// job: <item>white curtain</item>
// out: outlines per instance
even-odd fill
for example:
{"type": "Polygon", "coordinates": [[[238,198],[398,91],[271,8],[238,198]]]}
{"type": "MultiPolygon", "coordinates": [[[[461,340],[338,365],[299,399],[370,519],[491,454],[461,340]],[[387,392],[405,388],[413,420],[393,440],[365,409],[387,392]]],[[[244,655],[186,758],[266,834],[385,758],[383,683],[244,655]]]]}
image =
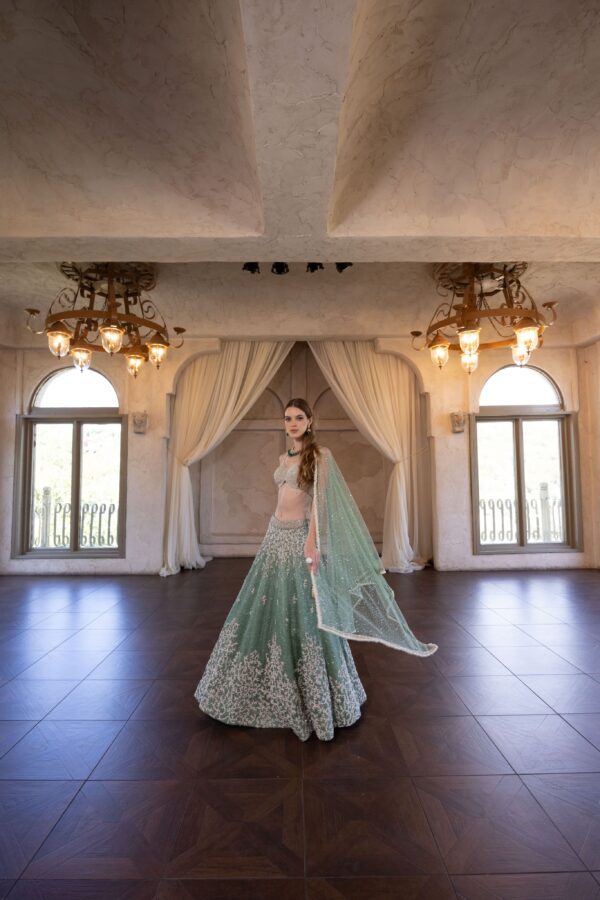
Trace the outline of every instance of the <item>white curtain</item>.
{"type": "Polygon", "coordinates": [[[415,376],[408,365],[394,355],[377,353],[370,341],[318,341],[309,344],[326,379],[340,402],[363,435],[394,463],[388,486],[385,509],[382,561],[388,571],[406,573],[422,568],[430,552],[430,514],[419,501],[420,468],[429,464],[428,445],[421,427],[420,399],[415,376]]]}
{"type": "Polygon", "coordinates": [[[189,467],[212,451],[234,428],[260,396],[282,363],[294,342],[252,341],[224,341],[220,354],[202,356],[192,362],[184,372],[177,385],[169,446],[169,462],[166,517],[161,575],[165,576],[178,573],[181,566],[188,568],[203,568],[206,562],[200,553],[195,524],[193,496],[189,467]]]}

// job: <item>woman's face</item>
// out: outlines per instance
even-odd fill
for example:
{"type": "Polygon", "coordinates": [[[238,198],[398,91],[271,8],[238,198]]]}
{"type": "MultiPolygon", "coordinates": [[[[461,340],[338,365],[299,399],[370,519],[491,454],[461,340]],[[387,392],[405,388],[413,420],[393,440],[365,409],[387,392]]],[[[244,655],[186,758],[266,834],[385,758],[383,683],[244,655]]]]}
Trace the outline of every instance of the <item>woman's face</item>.
{"type": "Polygon", "coordinates": [[[286,433],[292,437],[299,438],[304,434],[309,426],[312,422],[312,418],[307,418],[306,414],[301,409],[294,407],[287,407],[284,418],[286,433]]]}

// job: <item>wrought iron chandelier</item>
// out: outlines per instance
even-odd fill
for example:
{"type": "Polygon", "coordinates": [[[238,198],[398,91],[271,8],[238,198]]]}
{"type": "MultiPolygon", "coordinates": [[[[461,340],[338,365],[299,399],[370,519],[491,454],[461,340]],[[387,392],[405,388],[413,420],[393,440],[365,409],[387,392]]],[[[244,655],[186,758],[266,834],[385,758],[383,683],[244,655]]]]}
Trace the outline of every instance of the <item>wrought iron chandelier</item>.
{"type": "Polygon", "coordinates": [[[413,346],[418,349],[430,349],[432,362],[441,369],[447,363],[450,350],[460,352],[462,368],[470,375],[477,367],[480,351],[506,347],[511,349],[513,362],[520,367],[527,364],[534,349],[543,345],[543,331],[557,320],[556,301],[543,302],[541,311],[520,279],[528,265],[525,261],[508,263],[446,263],[435,266],[434,275],[438,293],[445,298],[435,310],[424,336],[424,344],[418,346],[418,339],[423,337],[423,331],[412,331],[413,346]],[[489,334],[489,340],[480,341],[480,334],[484,328],[489,334]],[[490,305],[490,298],[499,296],[500,303],[496,306],[490,305]]]}
{"type": "Polygon", "coordinates": [[[123,354],[129,373],[136,377],[145,362],[149,361],[158,369],[165,360],[169,348],[179,349],[183,342],[184,328],[174,327],[173,331],[181,339],[177,345],[171,345],[167,326],[155,303],[144,294],[156,286],[156,273],[153,265],[145,263],[101,263],[79,264],[64,262],[60,266],[60,272],[77,285],[63,287],[49,307],[43,330],[36,331],[32,324],[41,311],[27,307],[27,327],[35,334],[46,333],[50,352],[61,358],[71,354],[75,366],[82,370],[90,367],[93,351],[104,351],[111,355],[123,354]]]}

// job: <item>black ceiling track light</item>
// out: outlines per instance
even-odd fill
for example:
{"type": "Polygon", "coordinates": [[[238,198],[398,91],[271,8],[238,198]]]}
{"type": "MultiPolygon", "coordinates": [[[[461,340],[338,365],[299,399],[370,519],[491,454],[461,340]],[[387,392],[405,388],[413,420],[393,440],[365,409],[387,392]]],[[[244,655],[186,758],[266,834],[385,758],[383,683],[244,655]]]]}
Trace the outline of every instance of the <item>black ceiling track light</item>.
{"type": "MultiPolygon", "coordinates": [[[[289,271],[289,266],[287,262],[278,261],[272,263],[270,271],[274,274],[279,275],[286,275],[289,271]]],[[[260,274],[260,266],[258,262],[245,262],[242,267],[242,271],[246,271],[252,274],[260,274]]],[[[324,270],[325,266],[322,262],[308,262],[306,265],[306,272],[313,274],[320,270],[324,270]]],[[[342,273],[347,268],[353,266],[353,262],[336,262],[335,266],[338,273],[342,273]]]]}

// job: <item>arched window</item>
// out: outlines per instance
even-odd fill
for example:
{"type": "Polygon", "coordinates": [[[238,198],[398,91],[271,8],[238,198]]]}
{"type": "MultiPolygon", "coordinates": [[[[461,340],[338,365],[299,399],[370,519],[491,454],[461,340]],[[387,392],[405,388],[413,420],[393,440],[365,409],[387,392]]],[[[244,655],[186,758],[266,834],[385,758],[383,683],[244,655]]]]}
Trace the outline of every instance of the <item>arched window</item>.
{"type": "Polygon", "coordinates": [[[13,556],[124,556],[124,467],[126,434],[116,392],[106,377],[91,369],[80,371],[66,367],[50,375],[36,388],[28,414],[19,418],[16,483],[20,502],[15,505],[15,520],[13,534],[13,556]]]}
{"type": "Polygon", "coordinates": [[[472,431],[472,479],[475,553],[506,552],[529,552],[578,548],[580,541],[577,486],[576,446],[573,417],[566,413],[559,389],[546,373],[532,367],[519,367],[511,365],[498,370],[488,379],[481,392],[479,413],[475,416],[472,431]]]}

